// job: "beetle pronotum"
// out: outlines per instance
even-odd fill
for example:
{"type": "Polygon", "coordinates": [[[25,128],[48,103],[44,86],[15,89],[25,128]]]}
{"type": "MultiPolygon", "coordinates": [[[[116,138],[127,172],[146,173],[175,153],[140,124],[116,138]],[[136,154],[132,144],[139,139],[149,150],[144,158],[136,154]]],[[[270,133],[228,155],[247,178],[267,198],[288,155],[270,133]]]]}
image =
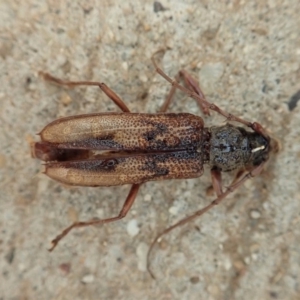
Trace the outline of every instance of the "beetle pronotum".
{"type": "Polygon", "coordinates": [[[67,117],[56,120],[47,125],[39,134],[42,141],[31,144],[33,156],[45,161],[45,174],[53,179],[66,184],[80,186],[114,186],[128,184],[132,186],[121,210],[117,216],[101,220],[92,220],[84,222],[76,222],[61,232],[52,242],[51,251],[56,247],[60,240],[74,228],[107,223],[116,221],[125,217],[133,204],[141,185],[145,182],[155,180],[179,179],[200,177],[203,173],[203,165],[208,163],[211,169],[212,186],[218,197],[207,206],[166,229],[156,237],[149,249],[147,263],[149,272],[153,276],[149,266],[150,253],[158,239],[172,230],[200,216],[219,203],[231,192],[235,190],[249,178],[260,174],[268,158],[271,147],[271,140],[266,131],[259,123],[250,122],[226,112],[214,104],[207,101],[196,80],[185,71],[180,71],[174,81],[158,67],[153,54],[152,61],[158,74],[171,83],[172,88],[158,114],[151,114],[131,113],[125,103],[109,88],[104,83],[87,81],[72,82],[58,79],[46,73],[39,73],[47,80],[59,85],[71,87],[83,85],[90,86],[97,86],[123,111],[119,113],[97,113],[67,117]],[[166,113],[176,89],[183,91],[190,97],[196,100],[204,114],[209,114],[210,109],[224,116],[229,121],[234,121],[252,129],[252,133],[243,128],[227,124],[219,127],[205,128],[202,118],[188,113],[166,113]],[[231,171],[235,169],[240,169],[239,175],[225,191],[222,190],[221,172],[231,171]],[[186,87],[178,83],[181,76],[184,80],[186,87]]]}

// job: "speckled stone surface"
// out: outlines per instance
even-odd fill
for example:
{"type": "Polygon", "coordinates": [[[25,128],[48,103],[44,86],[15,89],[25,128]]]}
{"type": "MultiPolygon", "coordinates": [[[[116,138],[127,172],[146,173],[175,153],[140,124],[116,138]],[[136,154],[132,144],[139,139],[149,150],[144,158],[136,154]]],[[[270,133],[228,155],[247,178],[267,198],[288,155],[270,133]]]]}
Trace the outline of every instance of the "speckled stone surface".
{"type": "MultiPolygon", "coordinates": [[[[296,0],[242,1],[161,1],[161,6],[151,1],[83,1],[53,1],[28,0],[24,1],[0,1],[0,230],[0,299],[252,299],[300,299],[300,195],[299,191],[300,181],[300,105],[289,105],[290,98],[295,104],[300,88],[300,2],[296,0]],[[273,156],[263,175],[248,182],[220,205],[199,219],[169,234],[154,250],[151,261],[157,280],[153,281],[145,269],[145,256],[151,242],[158,232],[213,200],[213,196],[206,194],[210,184],[209,170],[199,179],[147,183],[142,187],[133,208],[124,220],[102,227],[94,227],[76,230],[67,236],[51,254],[47,250],[53,238],[72,222],[116,215],[121,207],[128,191],[128,186],[108,188],[72,188],[61,185],[41,174],[41,163],[31,158],[29,144],[46,124],[59,117],[86,113],[119,111],[97,87],[66,89],[47,84],[38,75],[38,71],[46,71],[58,77],[75,80],[91,80],[104,82],[122,98],[133,112],[157,112],[171,86],[156,74],[150,60],[151,54],[162,48],[170,48],[159,60],[163,69],[172,77],[183,68],[199,79],[208,99],[227,111],[244,118],[261,122],[280,143],[280,152],[273,156]]],[[[170,112],[187,112],[202,115],[194,101],[178,91],[170,112]]],[[[203,117],[207,126],[224,124],[224,119],[213,112],[211,117],[203,117]]],[[[227,185],[233,174],[223,176],[227,185]]]]}

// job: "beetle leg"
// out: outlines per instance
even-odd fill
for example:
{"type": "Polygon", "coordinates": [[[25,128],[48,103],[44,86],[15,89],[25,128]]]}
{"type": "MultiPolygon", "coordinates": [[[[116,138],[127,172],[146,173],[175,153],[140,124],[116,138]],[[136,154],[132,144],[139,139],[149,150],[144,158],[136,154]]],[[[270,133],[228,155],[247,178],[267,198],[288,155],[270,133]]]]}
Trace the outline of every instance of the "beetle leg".
{"type": "MultiPolygon", "coordinates": [[[[179,82],[180,77],[183,77],[186,86],[192,91],[193,91],[198,94],[201,98],[205,99],[205,97],[199,85],[195,79],[185,71],[181,69],[175,77],[175,82],[179,82]]],[[[161,108],[160,108],[159,112],[166,112],[172,100],[177,87],[173,85],[161,108]]],[[[209,110],[202,102],[197,100],[197,102],[202,111],[205,115],[210,115],[209,110]]]]}
{"type": "MultiPolygon", "coordinates": [[[[190,90],[195,92],[201,98],[206,101],[206,98],[200,87],[198,82],[187,72],[185,70],[181,70],[180,72],[179,70],[179,74],[184,80],[185,84],[190,90]]],[[[203,102],[196,99],[197,102],[202,111],[205,115],[210,115],[209,110],[209,109],[205,104],[204,106],[203,102]]]]}
{"type": "Polygon", "coordinates": [[[152,55],[151,59],[155,68],[156,72],[166,80],[174,87],[186,93],[190,97],[194,99],[199,103],[200,107],[205,107],[204,111],[208,110],[212,110],[220,114],[225,117],[229,121],[234,121],[242,124],[250,128],[256,132],[262,135],[267,139],[269,139],[269,137],[262,125],[256,122],[250,122],[225,111],[220,108],[216,105],[206,100],[199,86],[199,91],[197,91],[197,83],[195,86],[195,81],[190,75],[186,76],[188,74],[184,71],[180,71],[185,73],[186,80],[188,82],[189,88],[184,87],[183,85],[179,84],[177,80],[174,80],[167,75],[158,65],[153,57],[159,52],[164,52],[161,50],[152,55]],[[197,93],[200,91],[201,95],[197,93]]]}
{"type": "Polygon", "coordinates": [[[132,206],[139,190],[140,184],[133,184],[131,188],[123,206],[120,212],[117,216],[101,220],[92,220],[84,222],[76,222],[62,231],[62,233],[57,236],[53,241],[52,239],[52,246],[49,250],[50,252],[54,250],[54,249],[62,238],[66,236],[73,228],[84,227],[92,225],[100,225],[113,222],[121,219],[125,217],[132,206]]]}
{"type": "Polygon", "coordinates": [[[98,86],[115,104],[124,112],[130,112],[129,108],[127,106],[120,97],[105,84],[100,82],[86,81],[65,81],[55,77],[47,73],[41,72],[38,74],[44,78],[44,80],[49,81],[55,84],[65,86],[71,87],[78,86],[98,86]]]}
{"type": "Polygon", "coordinates": [[[211,174],[212,184],[213,188],[217,196],[218,197],[222,195],[223,194],[222,189],[222,176],[220,170],[214,168],[211,170],[211,174]]]}
{"type": "Polygon", "coordinates": [[[236,174],[231,184],[231,185],[237,182],[242,176],[243,175],[248,171],[252,170],[250,168],[250,170],[245,168],[241,168],[236,174]]]}
{"type": "Polygon", "coordinates": [[[235,190],[240,186],[248,179],[252,177],[254,177],[260,174],[263,169],[265,162],[263,162],[258,166],[253,169],[240,178],[239,180],[232,184],[227,188],[225,192],[220,192],[222,193],[218,195],[216,199],[211,202],[210,204],[203,208],[197,211],[191,215],[186,217],[182,219],[178,222],[166,229],[158,235],[156,237],[150,246],[147,255],[147,267],[148,271],[153,278],[155,278],[155,277],[150,267],[150,256],[153,249],[158,240],[165,235],[174,229],[181,226],[186,224],[202,215],[212,208],[217,205],[229,194],[235,190]]]}
{"type": "MultiPolygon", "coordinates": [[[[163,104],[158,112],[161,113],[162,113],[166,112],[169,107],[170,104],[173,98],[174,94],[176,90],[176,86],[172,86],[171,90],[170,91],[163,104]]],[[[179,78],[179,74],[178,73],[175,77],[175,79],[178,83],[179,78]]]]}

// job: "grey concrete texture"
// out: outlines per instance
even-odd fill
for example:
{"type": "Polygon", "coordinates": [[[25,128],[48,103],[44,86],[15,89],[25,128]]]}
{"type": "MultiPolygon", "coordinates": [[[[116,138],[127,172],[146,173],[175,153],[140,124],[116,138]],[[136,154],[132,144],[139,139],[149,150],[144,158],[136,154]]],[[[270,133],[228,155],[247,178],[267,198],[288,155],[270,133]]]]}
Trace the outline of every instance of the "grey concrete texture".
{"type": "MultiPolygon", "coordinates": [[[[278,299],[300,299],[300,162],[300,104],[289,109],[291,98],[296,104],[300,88],[300,0],[235,1],[161,1],[162,6],[152,1],[123,1],[117,0],[63,1],[47,0],[8,1],[2,0],[0,4],[0,208],[0,299],[278,299]],[[161,48],[168,49],[159,59],[160,65],[172,77],[181,69],[185,69],[200,81],[207,98],[225,110],[248,120],[260,122],[279,141],[280,151],[272,156],[262,175],[247,182],[219,205],[199,219],[173,231],[156,246],[151,257],[151,265],[157,280],[151,278],[145,269],[145,257],[149,246],[157,234],[178,220],[204,206],[214,199],[214,195],[208,192],[211,183],[208,167],[199,179],[152,182],[143,185],[132,209],[124,220],[104,226],[76,229],[63,240],[52,254],[47,251],[53,238],[74,221],[113,216],[119,213],[130,186],[95,188],[68,187],[54,181],[42,174],[41,162],[31,158],[30,143],[39,138],[36,134],[48,123],[59,117],[98,112],[114,112],[120,110],[96,87],[68,89],[48,84],[38,76],[38,71],[46,71],[60,78],[76,80],[90,80],[104,82],[122,98],[133,112],[157,112],[170,88],[170,84],[156,74],[150,59],[152,54],[161,48]]],[[[170,112],[189,112],[203,116],[194,101],[178,91],[170,112]]],[[[211,117],[203,117],[207,126],[225,124],[225,119],[212,112],[211,117]]],[[[234,173],[224,175],[225,186],[233,179],[234,173]]]]}

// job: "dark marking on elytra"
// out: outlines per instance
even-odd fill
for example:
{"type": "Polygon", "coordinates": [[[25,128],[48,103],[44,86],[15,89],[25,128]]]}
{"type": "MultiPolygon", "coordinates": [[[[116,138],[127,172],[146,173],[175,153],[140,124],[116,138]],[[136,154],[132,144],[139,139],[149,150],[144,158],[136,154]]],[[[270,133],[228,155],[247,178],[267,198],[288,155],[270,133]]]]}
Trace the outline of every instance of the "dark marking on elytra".
{"type": "Polygon", "coordinates": [[[121,158],[111,158],[107,159],[92,159],[76,161],[53,162],[50,162],[46,164],[46,168],[56,167],[60,168],[61,167],[67,169],[73,169],[84,170],[92,172],[100,172],[100,173],[104,171],[114,172],[117,165],[123,161],[125,159],[121,158]]]}
{"type": "Polygon", "coordinates": [[[166,154],[162,154],[164,155],[152,155],[147,157],[147,161],[145,163],[141,168],[140,166],[140,170],[145,171],[150,174],[145,176],[144,180],[149,180],[158,177],[167,175],[169,173],[169,169],[166,167],[164,167],[158,166],[158,163],[162,163],[166,161],[166,154]]]}
{"type": "Polygon", "coordinates": [[[168,127],[164,124],[157,122],[147,122],[147,125],[150,125],[154,127],[156,129],[150,130],[143,135],[146,140],[147,141],[151,142],[153,140],[159,135],[167,132],[168,131],[168,127]]]}
{"type": "Polygon", "coordinates": [[[62,143],[58,145],[59,148],[63,148],[70,149],[74,148],[75,149],[80,149],[101,150],[109,150],[113,149],[117,150],[121,150],[125,147],[124,146],[114,140],[114,135],[112,134],[107,134],[109,135],[104,135],[85,139],[67,143],[62,143]]]}
{"type": "Polygon", "coordinates": [[[116,159],[106,159],[108,160],[104,160],[101,164],[101,167],[105,170],[109,171],[113,171],[115,170],[115,166],[118,164],[118,160],[116,159]]]}

